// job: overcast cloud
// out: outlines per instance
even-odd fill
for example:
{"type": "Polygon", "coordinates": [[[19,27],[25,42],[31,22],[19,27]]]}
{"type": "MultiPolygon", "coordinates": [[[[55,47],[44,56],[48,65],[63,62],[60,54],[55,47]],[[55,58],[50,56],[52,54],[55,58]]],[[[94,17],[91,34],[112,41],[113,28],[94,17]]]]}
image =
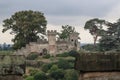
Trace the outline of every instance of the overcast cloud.
{"type": "MultiPolygon", "coordinates": [[[[17,11],[26,10],[31,10],[40,11],[44,13],[46,18],[48,22],[48,30],[49,28],[50,30],[52,25],[52,29],[56,29],[60,29],[61,25],[66,25],[66,24],[70,25],[75,26],[77,31],[80,32],[81,42],[86,42],[91,43],[92,41],[93,43],[92,38],[88,32],[89,31],[84,31],[83,27],[86,21],[93,18],[101,18],[113,21],[114,20],[117,18],[119,18],[119,14],[116,15],[116,13],[120,13],[119,11],[120,7],[120,0],[0,0],[0,22],[1,30],[2,26],[2,21],[7,18],[8,18],[12,15],[17,11]],[[89,39],[86,38],[90,37],[89,38],[89,39]]],[[[0,29],[0,31],[1,37],[0,43],[3,43],[3,41],[9,43],[11,43],[11,41],[10,41],[13,36],[8,35],[8,33],[2,34],[0,29]]]]}

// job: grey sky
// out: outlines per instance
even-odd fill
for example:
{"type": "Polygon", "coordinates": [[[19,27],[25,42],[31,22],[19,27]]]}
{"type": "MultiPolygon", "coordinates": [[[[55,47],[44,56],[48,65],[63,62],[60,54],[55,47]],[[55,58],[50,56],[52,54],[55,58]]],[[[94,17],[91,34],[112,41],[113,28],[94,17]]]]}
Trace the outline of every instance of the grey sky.
{"type": "MultiPolygon", "coordinates": [[[[40,11],[44,13],[46,17],[48,22],[48,26],[55,26],[54,28],[56,29],[62,25],[69,24],[69,25],[78,26],[75,28],[79,29],[78,27],[82,26],[83,27],[85,23],[85,21],[91,18],[96,18],[94,17],[101,18],[110,18],[112,21],[112,17],[109,16],[114,15],[114,13],[112,11],[120,4],[120,0],[0,0],[0,24],[2,24],[2,21],[7,18],[8,18],[12,15],[17,11],[26,10],[35,10],[40,11]]],[[[82,35],[83,35],[82,32],[80,32],[81,34],[82,35]]],[[[84,29],[80,30],[80,31],[84,31],[82,30],[84,29]]],[[[3,26],[1,25],[0,25],[1,27],[3,26]]],[[[1,32],[0,34],[2,34],[1,32]]],[[[0,43],[2,43],[1,41],[0,43]]],[[[119,7],[118,8],[119,10],[119,7]]]]}
{"type": "Polygon", "coordinates": [[[0,3],[0,16],[9,16],[15,12],[21,10],[36,10],[41,11],[46,14],[44,15],[53,16],[86,16],[99,17],[105,16],[110,10],[120,2],[119,0],[1,0],[0,3]]]}

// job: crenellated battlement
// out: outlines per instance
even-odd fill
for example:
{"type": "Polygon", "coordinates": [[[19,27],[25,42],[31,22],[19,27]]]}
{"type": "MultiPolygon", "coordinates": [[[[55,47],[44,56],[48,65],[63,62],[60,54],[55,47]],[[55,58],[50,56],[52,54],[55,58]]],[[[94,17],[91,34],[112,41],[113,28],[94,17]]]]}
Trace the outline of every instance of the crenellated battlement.
{"type": "Polygon", "coordinates": [[[57,31],[55,30],[47,30],[47,37],[46,35],[43,39],[41,36],[38,40],[37,38],[37,42],[31,42],[28,44],[26,44],[26,46],[20,49],[15,52],[17,54],[22,54],[26,56],[27,56],[32,52],[43,53],[43,49],[47,49],[47,52],[49,52],[49,54],[54,55],[56,55],[56,53],[62,53],[66,51],[69,51],[73,49],[79,50],[79,43],[77,42],[78,38],[78,33],[77,32],[69,34],[71,35],[66,39],[62,39],[58,38],[57,40],[57,36],[55,35],[57,35],[57,31]]]}
{"type": "Polygon", "coordinates": [[[57,31],[55,30],[47,30],[47,34],[50,35],[51,34],[55,34],[56,36],[57,31]]]}

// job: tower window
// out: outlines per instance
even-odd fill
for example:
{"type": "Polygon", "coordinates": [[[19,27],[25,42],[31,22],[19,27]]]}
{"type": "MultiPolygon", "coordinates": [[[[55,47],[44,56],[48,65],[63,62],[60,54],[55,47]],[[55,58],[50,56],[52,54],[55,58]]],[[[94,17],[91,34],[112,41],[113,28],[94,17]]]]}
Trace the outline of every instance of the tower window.
{"type": "Polygon", "coordinates": [[[73,42],[73,39],[70,40],[73,42]]]}

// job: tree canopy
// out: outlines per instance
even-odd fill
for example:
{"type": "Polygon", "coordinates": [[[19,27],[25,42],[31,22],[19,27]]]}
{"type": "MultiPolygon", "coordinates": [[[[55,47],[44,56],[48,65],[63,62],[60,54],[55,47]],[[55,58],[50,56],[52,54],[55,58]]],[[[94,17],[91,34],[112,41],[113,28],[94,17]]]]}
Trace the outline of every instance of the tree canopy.
{"type": "Polygon", "coordinates": [[[74,27],[67,25],[63,26],[62,27],[61,33],[58,33],[60,39],[65,39],[69,37],[70,33],[76,32],[74,27]]]}
{"type": "Polygon", "coordinates": [[[21,11],[17,12],[8,19],[6,19],[2,22],[4,23],[3,26],[4,27],[2,31],[3,33],[9,30],[11,30],[10,34],[14,34],[15,35],[14,39],[11,40],[14,42],[13,48],[15,49],[18,49],[22,47],[23,47],[30,42],[34,42],[38,40],[37,39],[40,37],[37,35],[38,33],[45,34],[46,30],[46,28],[47,22],[45,17],[43,13],[42,12],[29,10],[27,12],[27,10],[25,11],[21,11]]]}
{"type": "Polygon", "coordinates": [[[94,45],[95,45],[98,37],[102,35],[103,35],[104,32],[103,25],[105,25],[106,21],[105,20],[97,19],[99,18],[95,18],[93,19],[92,19],[86,22],[84,28],[84,29],[88,29],[90,33],[93,37],[94,41],[94,45]]]}
{"type": "Polygon", "coordinates": [[[113,23],[110,22],[106,25],[108,25],[108,31],[107,29],[106,34],[104,34],[100,40],[99,39],[100,43],[100,49],[103,51],[116,50],[120,50],[120,18],[117,22],[113,23]]]}

